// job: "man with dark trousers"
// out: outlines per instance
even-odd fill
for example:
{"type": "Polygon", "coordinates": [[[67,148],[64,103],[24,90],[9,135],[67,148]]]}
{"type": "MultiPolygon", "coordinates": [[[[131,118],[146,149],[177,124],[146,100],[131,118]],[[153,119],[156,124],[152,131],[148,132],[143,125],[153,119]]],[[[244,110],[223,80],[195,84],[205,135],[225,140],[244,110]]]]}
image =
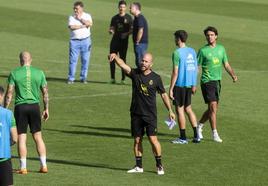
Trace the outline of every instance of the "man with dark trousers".
{"type": "Polygon", "coordinates": [[[147,21],[143,15],[141,13],[141,4],[137,2],[135,2],[131,4],[130,9],[130,13],[134,16],[133,29],[133,41],[134,45],[135,59],[136,67],[139,68],[139,66],[143,57],[143,56],[146,52],[148,47],[148,26],[147,21]]]}
{"type": "MultiPolygon", "coordinates": [[[[111,20],[109,32],[112,36],[112,39],[110,43],[110,53],[119,53],[120,58],[122,58],[124,62],[126,62],[126,58],[128,46],[128,40],[129,36],[132,32],[132,25],[133,21],[131,16],[130,15],[126,13],[126,8],[127,4],[124,0],[120,0],[118,4],[119,13],[117,15],[113,16],[111,20]]],[[[115,63],[114,61],[110,63],[111,81],[109,82],[113,84],[116,83],[115,76],[115,63]]],[[[122,72],[121,84],[125,84],[125,74],[123,70],[121,70],[122,72]]]]}

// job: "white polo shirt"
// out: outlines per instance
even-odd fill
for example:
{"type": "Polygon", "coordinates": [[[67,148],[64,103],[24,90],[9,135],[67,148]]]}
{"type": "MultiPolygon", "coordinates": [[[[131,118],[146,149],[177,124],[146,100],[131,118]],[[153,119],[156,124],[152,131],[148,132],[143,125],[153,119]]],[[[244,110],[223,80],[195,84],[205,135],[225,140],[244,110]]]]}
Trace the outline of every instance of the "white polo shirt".
{"type": "MultiPolygon", "coordinates": [[[[83,39],[89,37],[91,35],[90,28],[90,27],[86,28],[82,28],[74,30],[71,30],[70,34],[70,38],[73,39],[83,39]]],[[[75,25],[83,25],[80,21],[76,19],[74,15],[70,15],[72,16],[69,16],[68,26],[75,25]]],[[[81,15],[81,19],[83,19],[87,21],[91,21],[92,23],[92,18],[90,14],[83,12],[82,17],[81,15]]]]}

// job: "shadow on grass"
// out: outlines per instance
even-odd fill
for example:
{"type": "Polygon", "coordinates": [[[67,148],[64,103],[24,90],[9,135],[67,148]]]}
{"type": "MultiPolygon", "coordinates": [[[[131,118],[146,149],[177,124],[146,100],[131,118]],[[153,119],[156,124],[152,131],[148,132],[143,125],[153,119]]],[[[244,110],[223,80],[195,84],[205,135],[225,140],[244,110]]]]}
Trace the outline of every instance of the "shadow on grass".
{"type": "Polygon", "coordinates": [[[50,131],[63,133],[70,134],[86,135],[101,137],[119,138],[132,139],[132,137],[130,135],[126,136],[127,135],[111,134],[101,133],[89,131],[69,131],[65,130],[49,129],[42,129],[45,130],[50,131]]]}
{"type": "MultiPolygon", "coordinates": [[[[105,127],[98,127],[92,126],[76,125],[71,125],[72,127],[83,128],[98,130],[105,131],[119,132],[123,132],[131,134],[131,130],[130,129],[122,128],[105,127]]],[[[169,134],[159,132],[159,133],[156,134],[159,136],[163,136],[176,137],[179,135],[175,134],[177,135],[173,134],[169,134]]]]}
{"type": "MultiPolygon", "coordinates": [[[[86,163],[78,162],[63,160],[51,159],[47,159],[47,162],[58,164],[70,165],[75,166],[85,167],[96,168],[109,169],[121,171],[126,171],[129,169],[114,167],[109,165],[103,164],[95,164],[97,163],[92,164],[86,163]]],[[[27,157],[28,160],[39,161],[39,158],[29,157],[27,157]]],[[[19,157],[17,156],[12,156],[12,158],[19,159],[19,157]]],[[[33,170],[32,172],[34,172],[33,170]]]]}

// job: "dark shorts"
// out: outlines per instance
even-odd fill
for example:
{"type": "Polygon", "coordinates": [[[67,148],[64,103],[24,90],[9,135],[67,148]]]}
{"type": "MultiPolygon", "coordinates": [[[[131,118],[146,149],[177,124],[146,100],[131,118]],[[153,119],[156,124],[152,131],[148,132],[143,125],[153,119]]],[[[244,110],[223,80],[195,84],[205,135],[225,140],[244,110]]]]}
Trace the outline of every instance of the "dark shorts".
{"type": "Polygon", "coordinates": [[[128,39],[112,39],[110,45],[110,53],[126,52],[128,48],[128,39]]]}
{"type": "Polygon", "coordinates": [[[212,81],[205,83],[201,84],[201,87],[202,93],[205,103],[210,103],[208,102],[216,101],[218,102],[219,100],[221,88],[221,82],[219,81],[212,81]]]}
{"type": "Polygon", "coordinates": [[[145,130],[147,135],[148,136],[155,136],[157,133],[157,120],[155,119],[148,119],[140,115],[135,114],[131,113],[131,132],[133,137],[141,137],[145,134],[145,130]]]}
{"type": "Polygon", "coordinates": [[[4,186],[13,185],[13,179],[12,166],[11,159],[1,162],[0,163],[0,186],[4,186]]]}
{"type": "Polygon", "coordinates": [[[173,97],[174,95],[173,105],[181,107],[183,106],[186,107],[190,105],[191,105],[192,89],[190,88],[183,87],[179,87],[175,86],[173,90],[173,97]]]}
{"type": "Polygon", "coordinates": [[[31,133],[35,133],[41,131],[41,120],[39,104],[19,104],[21,105],[16,105],[15,108],[14,114],[15,116],[18,134],[27,133],[27,131],[28,125],[29,125],[31,133]]]}

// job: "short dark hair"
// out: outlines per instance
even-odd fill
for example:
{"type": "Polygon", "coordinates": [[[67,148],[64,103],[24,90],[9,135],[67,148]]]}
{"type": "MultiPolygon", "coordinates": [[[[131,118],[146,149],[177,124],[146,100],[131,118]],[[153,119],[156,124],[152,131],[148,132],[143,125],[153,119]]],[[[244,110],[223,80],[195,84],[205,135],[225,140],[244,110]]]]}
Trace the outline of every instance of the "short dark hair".
{"type": "Polygon", "coordinates": [[[209,26],[205,29],[204,30],[204,34],[207,35],[208,31],[214,32],[217,37],[218,33],[218,32],[216,28],[211,26],[209,26]]]}
{"type": "Polygon", "coordinates": [[[1,85],[0,87],[0,95],[3,95],[5,91],[3,87],[1,85]]]}
{"type": "Polygon", "coordinates": [[[141,9],[141,4],[138,2],[133,2],[132,4],[136,6],[140,11],[141,9]]]}
{"type": "Polygon", "coordinates": [[[74,3],[74,7],[78,6],[83,7],[84,7],[84,5],[82,1],[77,1],[74,3]]]}
{"type": "Polygon", "coordinates": [[[118,4],[118,8],[120,5],[127,5],[126,1],[122,0],[120,0],[118,4]]]}
{"type": "Polygon", "coordinates": [[[188,37],[188,35],[186,31],[184,30],[177,30],[174,34],[175,37],[178,42],[179,38],[182,42],[186,42],[186,41],[188,37]]]}

